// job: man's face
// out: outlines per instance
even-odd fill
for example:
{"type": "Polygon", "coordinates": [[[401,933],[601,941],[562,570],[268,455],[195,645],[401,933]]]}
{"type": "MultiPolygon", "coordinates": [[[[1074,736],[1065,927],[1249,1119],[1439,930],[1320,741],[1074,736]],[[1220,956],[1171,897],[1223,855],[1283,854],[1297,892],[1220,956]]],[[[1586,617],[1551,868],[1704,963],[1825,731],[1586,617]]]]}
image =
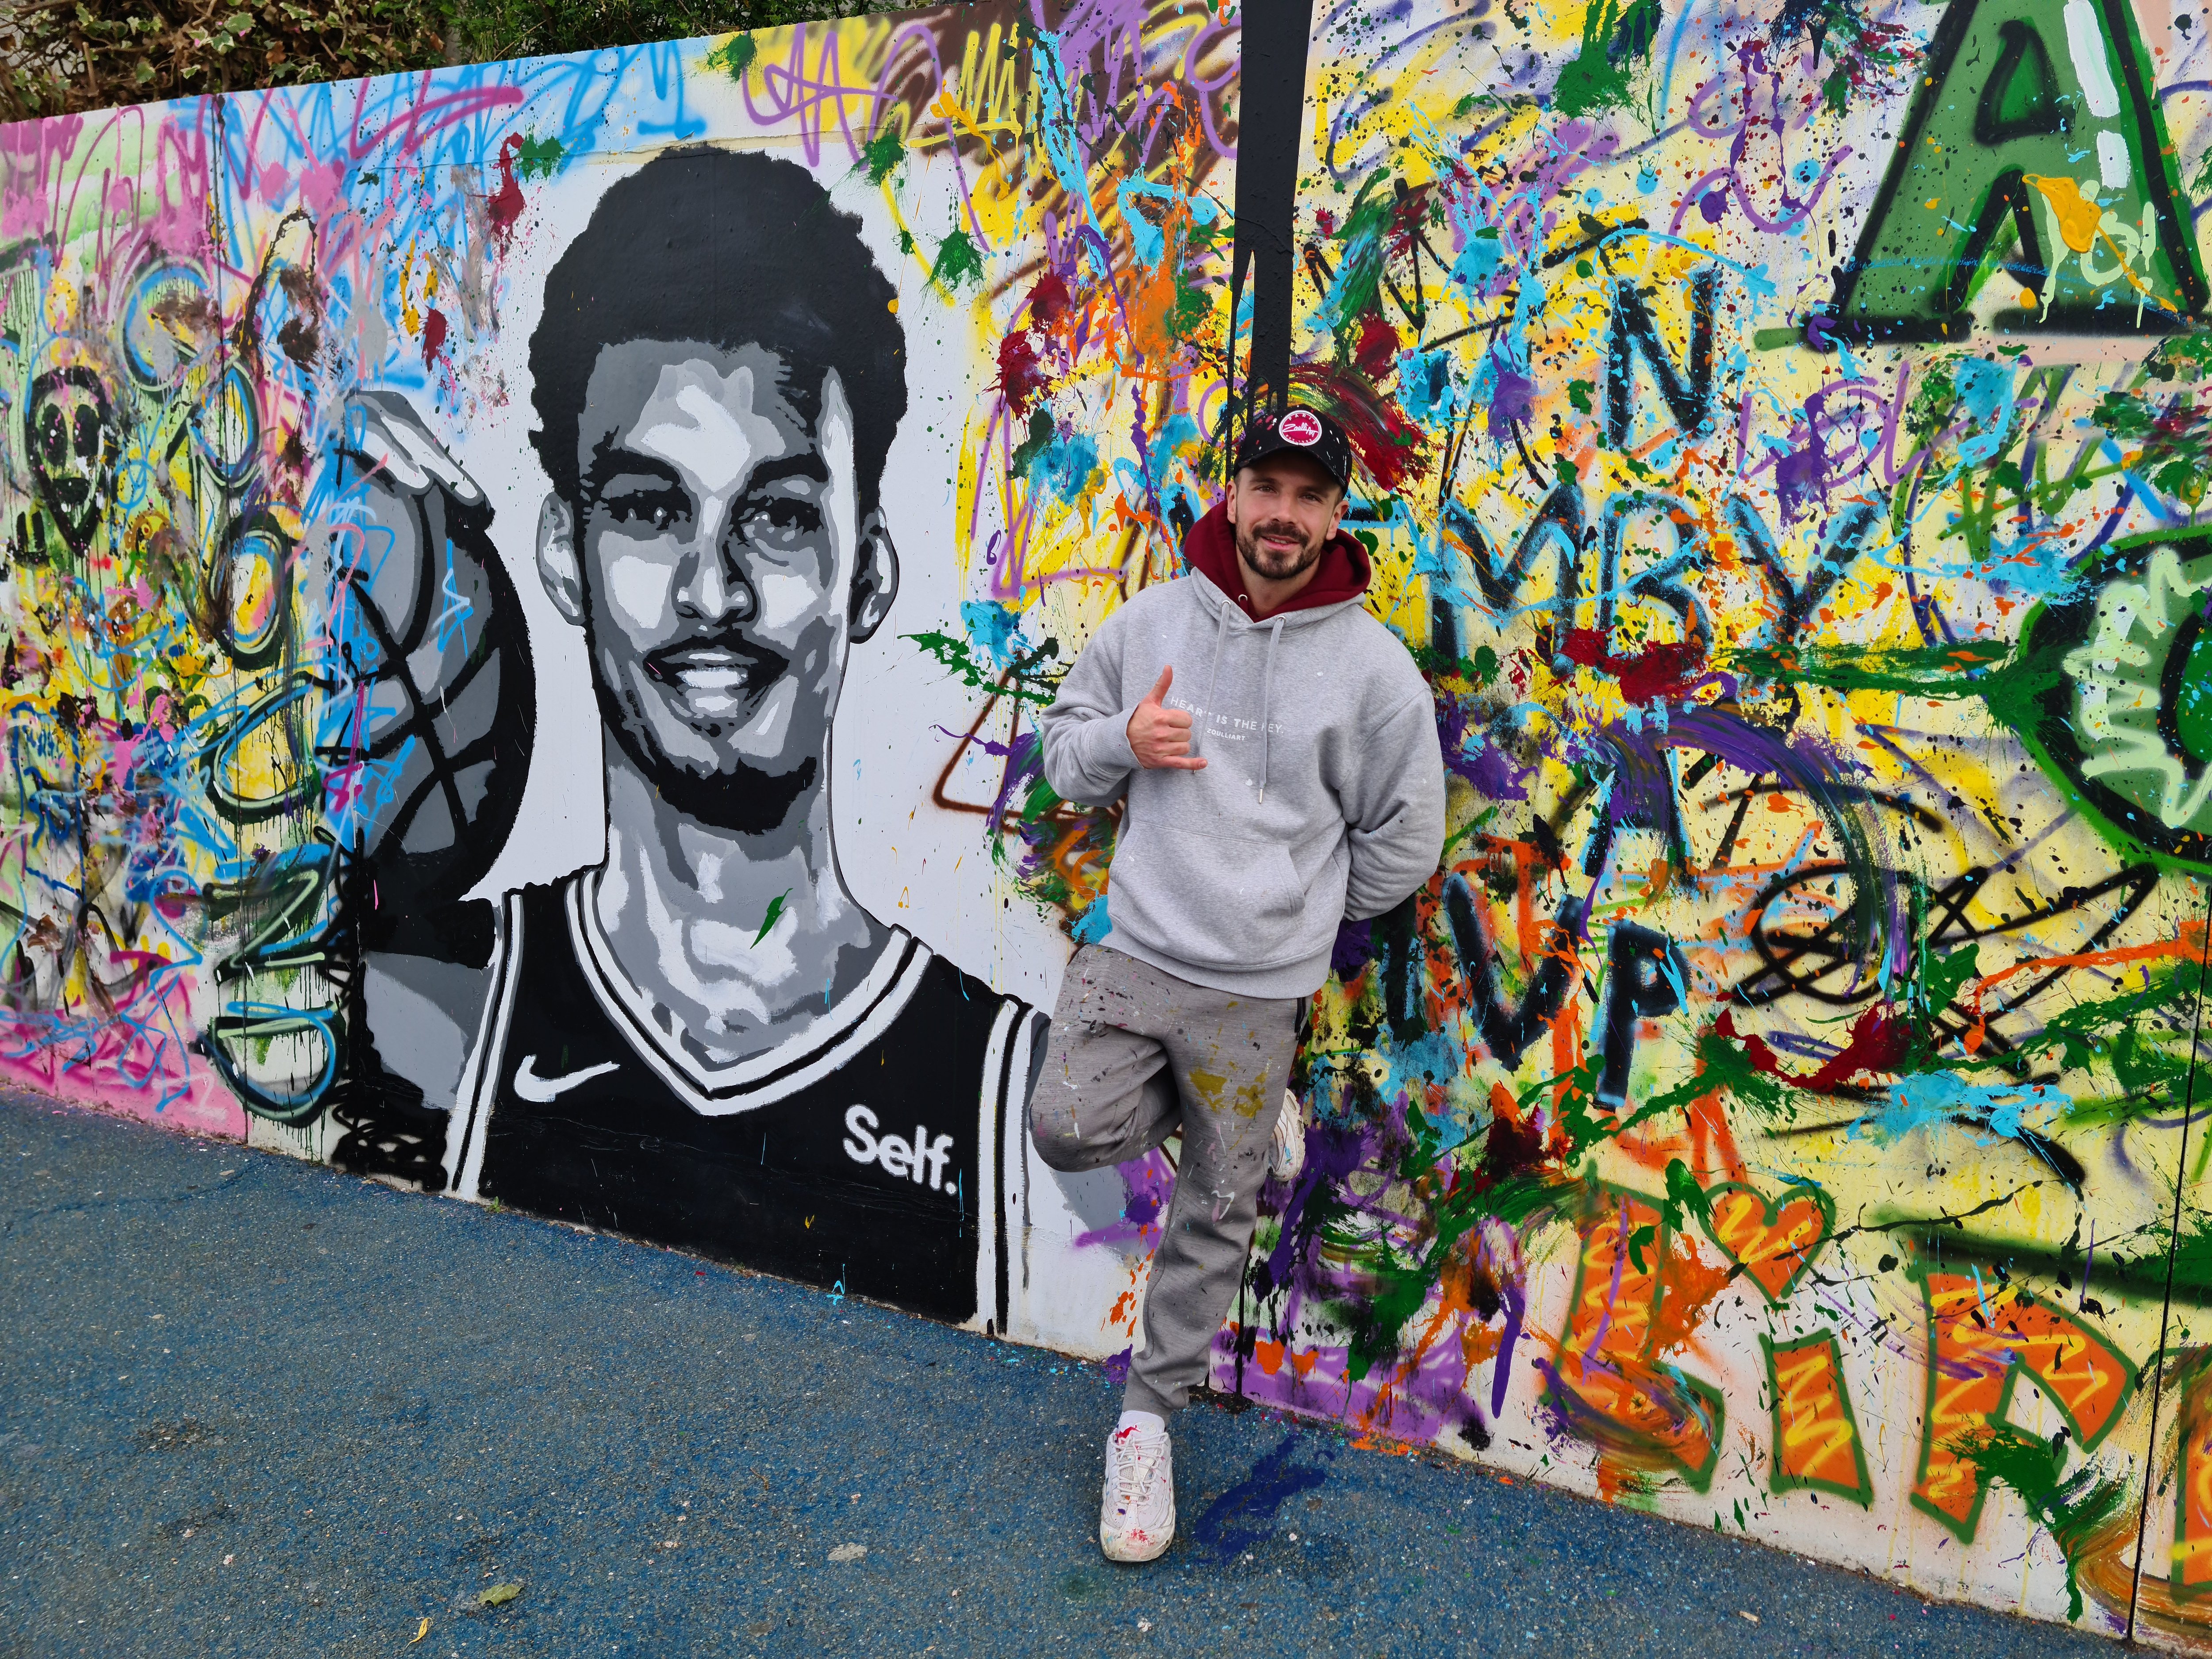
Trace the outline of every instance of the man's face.
{"type": "Polygon", "coordinates": [[[1228,497],[1228,514],[1239,554],[1254,572],[1273,581],[1294,579],[1314,564],[1341,522],[1347,500],[1342,489],[1325,469],[1306,457],[1279,452],[1238,472],[1228,497]]]}
{"type": "Polygon", "coordinates": [[[734,349],[636,340],[604,349],[592,372],[577,435],[580,495],[568,523],[577,591],[563,603],[558,502],[548,504],[554,549],[540,555],[556,604],[580,608],[602,712],[622,748],[668,800],[706,821],[746,830],[772,828],[816,777],[851,641],[871,631],[890,599],[880,530],[860,520],[851,413],[834,370],[817,386],[788,386],[785,360],[757,344],[734,349]]]}

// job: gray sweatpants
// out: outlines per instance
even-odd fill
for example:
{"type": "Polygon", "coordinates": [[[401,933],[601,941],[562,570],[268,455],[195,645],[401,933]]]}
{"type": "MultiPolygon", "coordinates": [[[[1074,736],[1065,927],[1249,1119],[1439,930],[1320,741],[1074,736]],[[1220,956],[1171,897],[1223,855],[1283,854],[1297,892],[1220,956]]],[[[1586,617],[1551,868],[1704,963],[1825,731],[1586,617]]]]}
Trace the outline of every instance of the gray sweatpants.
{"type": "Polygon", "coordinates": [[[1108,946],[1085,945],[1068,963],[1030,1109],[1032,1140],[1044,1163],[1062,1172],[1092,1170],[1143,1156],[1180,1130],[1182,1139],[1176,1181],[1144,1303],[1145,1350],[1132,1359],[1123,1407],[1166,1415],[1186,1402],[1191,1388],[1205,1380],[1211,1343],[1235,1297],[1255,1219],[1257,1194],[1267,1171],[1271,1139],[1294,1056],[1298,1001],[1235,996],[1186,981],[1108,946]]]}

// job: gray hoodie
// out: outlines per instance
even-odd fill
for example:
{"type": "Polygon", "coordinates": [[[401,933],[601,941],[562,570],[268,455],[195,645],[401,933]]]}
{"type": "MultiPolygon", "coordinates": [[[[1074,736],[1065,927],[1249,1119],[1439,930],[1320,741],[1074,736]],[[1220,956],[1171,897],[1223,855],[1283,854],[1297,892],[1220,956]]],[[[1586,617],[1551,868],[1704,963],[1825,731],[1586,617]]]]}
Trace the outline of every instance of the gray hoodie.
{"type": "MultiPolygon", "coordinates": [[[[1358,594],[1255,621],[1204,574],[1144,589],[1116,611],[1085,647],[1042,720],[1044,773],[1061,797],[1095,806],[1127,796],[1109,877],[1107,945],[1192,982],[1255,998],[1304,998],[1324,982],[1339,924],[1384,913],[1426,882],[1441,859],[1446,809],[1442,762],[1430,690],[1401,641],[1362,608],[1358,594]],[[1166,703],[1191,712],[1194,750],[1209,759],[1204,769],[1139,769],[1126,731],[1133,711],[1169,665],[1176,671],[1166,703]]],[[[1364,553],[1349,543],[1364,586],[1364,553]]]]}

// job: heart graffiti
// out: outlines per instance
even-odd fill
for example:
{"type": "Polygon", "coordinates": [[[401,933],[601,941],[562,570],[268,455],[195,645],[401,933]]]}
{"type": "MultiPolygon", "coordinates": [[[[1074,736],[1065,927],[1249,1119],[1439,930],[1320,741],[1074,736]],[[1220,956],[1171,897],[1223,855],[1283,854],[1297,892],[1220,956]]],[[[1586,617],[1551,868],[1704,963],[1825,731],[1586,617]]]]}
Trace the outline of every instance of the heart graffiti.
{"type": "Polygon", "coordinates": [[[1780,1303],[1825,1243],[1833,1226],[1832,1200],[1818,1188],[1804,1189],[1778,1204],[1771,1204],[1750,1186],[1730,1182],[1711,1190],[1707,1232],[1723,1252],[1758,1284],[1770,1303],[1780,1303]]]}

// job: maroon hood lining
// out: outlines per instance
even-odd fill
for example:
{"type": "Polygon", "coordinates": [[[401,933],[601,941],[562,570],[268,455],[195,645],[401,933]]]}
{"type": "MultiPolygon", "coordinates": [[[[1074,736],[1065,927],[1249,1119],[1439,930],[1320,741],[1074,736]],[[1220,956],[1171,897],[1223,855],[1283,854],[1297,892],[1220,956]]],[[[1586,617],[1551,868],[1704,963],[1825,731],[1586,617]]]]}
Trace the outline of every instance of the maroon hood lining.
{"type": "MultiPolygon", "coordinates": [[[[1340,528],[1325,546],[1313,580],[1270,617],[1357,599],[1365,592],[1371,580],[1371,564],[1364,546],[1340,528]]],[[[1218,503],[1186,533],[1181,550],[1186,562],[1238,605],[1251,620],[1259,621],[1245,588],[1224,501],[1218,503]]]]}

